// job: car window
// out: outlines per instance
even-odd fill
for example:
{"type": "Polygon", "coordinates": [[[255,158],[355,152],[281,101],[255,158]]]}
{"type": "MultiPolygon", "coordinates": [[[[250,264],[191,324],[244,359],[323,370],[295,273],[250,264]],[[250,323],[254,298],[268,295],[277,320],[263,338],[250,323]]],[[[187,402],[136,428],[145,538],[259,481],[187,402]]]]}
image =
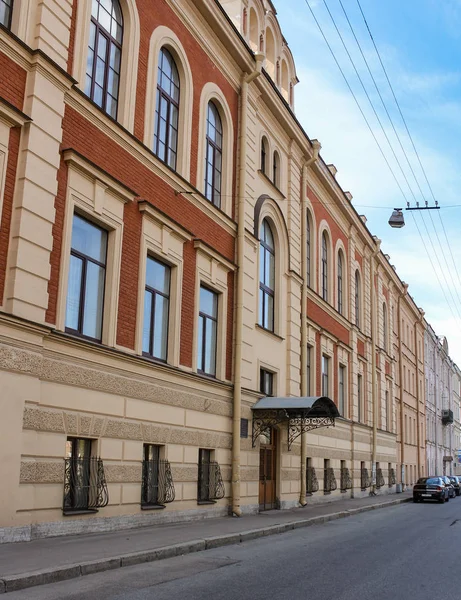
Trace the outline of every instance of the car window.
{"type": "Polygon", "coordinates": [[[420,483],[425,483],[429,485],[437,485],[440,483],[440,479],[438,478],[429,478],[425,479],[421,479],[417,482],[420,483]]]}

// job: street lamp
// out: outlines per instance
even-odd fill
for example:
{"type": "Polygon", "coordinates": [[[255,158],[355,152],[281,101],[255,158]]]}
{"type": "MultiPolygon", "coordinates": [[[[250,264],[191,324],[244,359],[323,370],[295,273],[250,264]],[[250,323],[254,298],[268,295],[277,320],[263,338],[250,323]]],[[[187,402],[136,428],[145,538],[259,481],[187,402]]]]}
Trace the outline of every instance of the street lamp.
{"type": "MultiPolygon", "coordinates": [[[[403,208],[394,208],[393,212],[388,222],[392,228],[401,228],[405,226],[404,216],[403,215],[403,208]]],[[[405,210],[414,211],[433,210],[437,210],[441,208],[435,200],[435,206],[429,206],[427,201],[425,201],[425,206],[420,207],[419,202],[416,202],[416,207],[411,207],[408,201],[405,210]]]]}
{"type": "Polygon", "coordinates": [[[394,208],[393,212],[388,222],[389,224],[392,228],[401,228],[405,226],[404,216],[401,208],[394,208]]]}

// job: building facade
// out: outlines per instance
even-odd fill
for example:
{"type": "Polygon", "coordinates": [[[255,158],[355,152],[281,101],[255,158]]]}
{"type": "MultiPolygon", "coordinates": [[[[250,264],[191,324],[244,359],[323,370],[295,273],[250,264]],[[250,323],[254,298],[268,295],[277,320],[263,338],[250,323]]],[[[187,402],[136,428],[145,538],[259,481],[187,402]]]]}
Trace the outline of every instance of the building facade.
{"type": "Polygon", "coordinates": [[[349,496],[394,492],[424,473],[424,318],[387,258],[335,178],[335,168],[321,160],[318,143],[309,139],[294,116],[295,65],[270,1],[80,0],[8,1],[2,5],[0,33],[0,90],[0,408],[0,476],[7,493],[0,496],[0,537],[1,541],[102,530],[295,506],[349,496]],[[330,398],[340,414],[333,427],[305,431],[293,422],[264,420],[254,407],[260,398],[330,398]]]}
{"type": "Polygon", "coordinates": [[[427,429],[427,472],[454,475],[459,473],[458,459],[460,420],[460,386],[459,369],[450,357],[447,339],[436,335],[432,327],[428,325],[425,336],[426,409],[427,429]]]}

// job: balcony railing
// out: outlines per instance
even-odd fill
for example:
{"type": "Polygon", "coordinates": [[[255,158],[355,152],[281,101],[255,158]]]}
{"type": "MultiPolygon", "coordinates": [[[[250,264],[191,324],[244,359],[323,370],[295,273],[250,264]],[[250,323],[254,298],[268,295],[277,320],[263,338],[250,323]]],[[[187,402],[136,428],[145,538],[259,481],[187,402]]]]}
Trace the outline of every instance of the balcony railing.
{"type": "Polygon", "coordinates": [[[376,487],[379,488],[383,487],[385,484],[384,476],[383,475],[381,467],[376,470],[376,487]]]}
{"type": "Polygon", "coordinates": [[[454,418],[453,411],[451,410],[442,410],[442,422],[444,425],[451,424],[454,422],[454,418]]]}
{"type": "Polygon", "coordinates": [[[344,467],[345,468],[341,468],[340,489],[343,492],[348,491],[346,490],[352,489],[352,482],[350,474],[349,469],[344,467]]]}
{"type": "Polygon", "coordinates": [[[83,511],[90,511],[95,512],[100,508],[107,506],[109,499],[102,458],[90,457],[88,458],[65,458],[63,513],[68,514],[83,511]]]}
{"type": "Polygon", "coordinates": [[[388,483],[389,487],[392,487],[396,482],[395,470],[392,468],[390,468],[388,474],[388,483]]]}
{"type": "Polygon", "coordinates": [[[215,462],[203,462],[198,464],[198,502],[211,502],[225,497],[225,490],[219,464],[215,462]]]}
{"type": "Polygon", "coordinates": [[[165,460],[144,460],[142,470],[142,481],[141,504],[144,509],[153,506],[163,506],[168,503],[173,502],[175,498],[175,490],[169,461],[165,460]]]}
{"type": "Polygon", "coordinates": [[[337,488],[337,484],[333,468],[325,468],[324,471],[324,493],[326,494],[336,490],[337,488]]]}
{"type": "Polygon", "coordinates": [[[316,472],[314,467],[306,467],[306,493],[311,494],[317,492],[319,489],[319,484],[317,479],[316,472]]]}
{"type": "Polygon", "coordinates": [[[366,468],[362,468],[361,471],[361,489],[364,490],[370,487],[371,485],[371,480],[368,473],[368,469],[366,468]]]}

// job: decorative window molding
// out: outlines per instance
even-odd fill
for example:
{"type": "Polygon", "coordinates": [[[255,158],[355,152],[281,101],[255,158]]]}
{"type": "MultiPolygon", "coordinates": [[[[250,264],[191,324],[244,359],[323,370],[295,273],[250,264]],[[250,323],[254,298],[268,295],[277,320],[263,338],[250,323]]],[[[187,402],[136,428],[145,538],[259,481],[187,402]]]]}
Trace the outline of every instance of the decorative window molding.
{"type": "MultiPolygon", "coordinates": [[[[139,18],[135,0],[119,0],[124,22],[123,43],[121,62],[117,121],[123,125],[130,132],[134,132],[134,123],[139,47],[140,31],[139,18]]],[[[85,91],[86,69],[90,35],[92,0],[79,0],[77,7],[73,69],[72,74],[79,88],[85,91]]]]}
{"type": "Polygon", "coordinates": [[[194,244],[197,254],[197,272],[195,292],[195,311],[193,345],[193,360],[194,370],[198,372],[198,335],[200,304],[200,288],[204,287],[217,294],[218,298],[217,319],[216,364],[216,380],[226,380],[226,353],[228,308],[228,273],[234,270],[235,266],[217,253],[200,240],[195,240],[194,244]]]}
{"type": "Polygon", "coordinates": [[[168,331],[168,344],[166,362],[179,368],[180,353],[181,311],[183,271],[183,247],[185,242],[192,240],[192,235],[146,201],[142,201],[137,205],[143,216],[142,225],[142,238],[140,252],[140,263],[138,287],[137,325],[136,330],[135,351],[138,355],[142,355],[144,303],[145,295],[147,257],[149,256],[169,266],[171,270],[170,281],[168,331]]]}
{"type": "Polygon", "coordinates": [[[60,331],[65,331],[66,307],[72,234],[73,215],[77,213],[108,232],[108,238],[104,306],[103,311],[103,325],[101,341],[104,345],[116,347],[116,328],[118,305],[124,206],[126,202],[134,201],[136,194],[72,150],[64,150],[63,156],[68,168],[68,181],[62,243],[57,318],[56,326],[60,331]]]}
{"type": "Polygon", "coordinates": [[[8,153],[10,133],[10,129],[13,127],[21,127],[31,119],[0,98],[0,227],[1,223],[4,192],[8,159],[8,153]]]}
{"type": "Polygon", "coordinates": [[[203,88],[201,93],[198,144],[197,183],[197,188],[205,195],[205,178],[206,142],[208,106],[210,101],[214,103],[218,110],[221,119],[223,131],[222,152],[221,210],[229,216],[232,214],[232,188],[233,166],[234,134],[234,127],[231,112],[224,94],[216,84],[208,82],[203,88]]]}
{"type": "Polygon", "coordinates": [[[153,148],[158,71],[158,62],[161,49],[168,49],[174,60],[179,73],[180,87],[177,157],[176,172],[186,179],[190,181],[190,166],[191,144],[193,97],[193,80],[192,73],[185,50],[179,39],[173,31],[164,26],[159,26],[153,32],[149,44],[148,67],[147,74],[145,108],[144,143],[148,148],[153,148]]]}

